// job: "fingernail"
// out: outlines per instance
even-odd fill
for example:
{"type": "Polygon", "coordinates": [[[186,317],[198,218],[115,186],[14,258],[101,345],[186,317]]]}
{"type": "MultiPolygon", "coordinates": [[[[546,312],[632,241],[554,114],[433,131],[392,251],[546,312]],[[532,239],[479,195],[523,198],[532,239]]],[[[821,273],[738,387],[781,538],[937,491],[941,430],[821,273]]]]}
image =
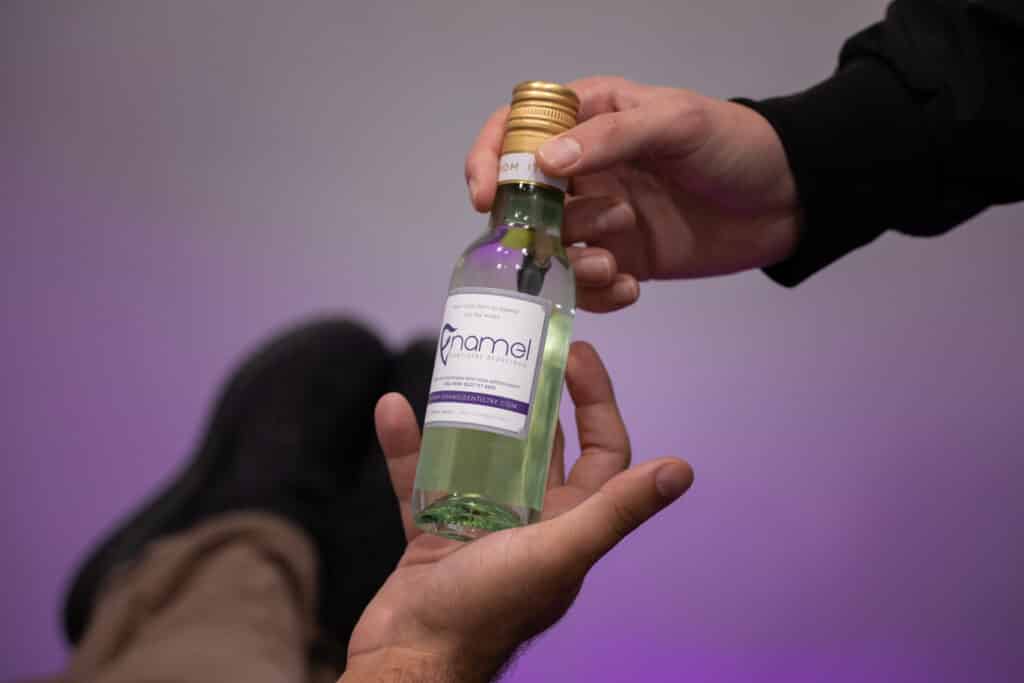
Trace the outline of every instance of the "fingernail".
{"type": "Polygon", "coordinates": [[[594,222],[595,228],[602,232],[607,231],[621,230],[630,226],[633,222],[633,211],[629,206],[623,203],[618,203],[609,208],[597,215],[594,222]]]}
{"type": "Polygon", "coordinates": [[[607,257],[594,255],[581,257],[573,266],[577,276],[587,280],[607,280],[611,275],[611,266],[607,257]]]}
{"type": "Polygon", "coordinates": [[[579,159],[582,151],[579,142],[572,138],[563,136],[554,138],[544,143],[537,152],[551,167],[559,169],[569,167],[579,159]]]}
{"type": "Polygon", "coordinates": [[[656,473],[656,480],[655,478],[656,489],[663,498],[670,501],[674,500],[681,496],[687,489],[692,481],[688,469],[681,465],[672,464],[661,467],[656,473]]]}
{"type": "Polygon", "coordinates": [[[475,206],[476,190],[476,183],[474,179],[470,179],[468,182],[468,191],[471,204],[475,206]]]}
{"type": "Polygon", "coordinates": [[[639,286],[635,279],[630,278],[620,280],[614,283],[612,287],[612,293],[615,299],[619,301],[626,301],[631,302],[636,300],[639,296],[639,286]]]}

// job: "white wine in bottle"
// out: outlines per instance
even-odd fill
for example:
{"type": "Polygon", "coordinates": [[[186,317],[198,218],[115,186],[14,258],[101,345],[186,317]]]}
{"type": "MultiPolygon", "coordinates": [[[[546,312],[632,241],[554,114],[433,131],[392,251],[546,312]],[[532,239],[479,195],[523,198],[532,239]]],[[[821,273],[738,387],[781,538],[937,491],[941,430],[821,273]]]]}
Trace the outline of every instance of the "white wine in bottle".
{"type": "Polygon", "coordinates": [[[413,498],[415,524],[428,532],[467,541],[491,532],[537,521],[540,516],[557,420],[575,307],[575,281],[560,235],[567,179],[546,176],[535,164],[534,153],[544,141],[575,126],[579,103],[575,93],[561,85],[534,80],[515,86],[500,157],[498,189],[486,232],[466,249],[455,265],[440,330],[413,498]]]}

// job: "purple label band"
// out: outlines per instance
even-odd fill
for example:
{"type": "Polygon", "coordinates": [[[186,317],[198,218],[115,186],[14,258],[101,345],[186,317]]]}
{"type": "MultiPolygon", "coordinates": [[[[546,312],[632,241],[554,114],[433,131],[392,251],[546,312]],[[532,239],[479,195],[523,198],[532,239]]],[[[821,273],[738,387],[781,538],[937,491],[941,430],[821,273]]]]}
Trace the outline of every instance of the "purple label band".
{"type": "Polygon", "coordinates": [[[524,402],[489,394],[463,391],[439,391],[429,394],[428,403],[439,403],[444,402],[461,403],[499,408],[526,415],[529,413],[529,404],[524,402]]]}

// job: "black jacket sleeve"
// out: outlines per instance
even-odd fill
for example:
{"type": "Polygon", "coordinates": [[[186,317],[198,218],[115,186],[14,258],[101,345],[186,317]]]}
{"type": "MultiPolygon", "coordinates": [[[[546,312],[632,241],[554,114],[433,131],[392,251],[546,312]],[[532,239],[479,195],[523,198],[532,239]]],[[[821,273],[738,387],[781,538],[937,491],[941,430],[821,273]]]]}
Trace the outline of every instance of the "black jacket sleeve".
{"type": "Polygon", "coordinates": [[[779,134],[793,172],[804,217],[798,247],[789,259],[765,270],[769,277],[790,287],[889,229],[918,236],[943,233],[992,205],[1024,199],[1024,0],[897,0],[889,6],[885,20],[848,39],[841,52],[837,72],[825,82],[795,95],[759,101],[737,100],[763,114],[779,134]]]}

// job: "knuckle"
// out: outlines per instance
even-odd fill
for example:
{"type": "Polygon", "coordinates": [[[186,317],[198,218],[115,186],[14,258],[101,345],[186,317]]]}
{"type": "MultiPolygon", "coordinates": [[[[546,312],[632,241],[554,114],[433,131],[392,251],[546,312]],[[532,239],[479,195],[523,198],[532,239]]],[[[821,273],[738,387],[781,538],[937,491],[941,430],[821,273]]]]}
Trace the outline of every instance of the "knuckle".
{"type": "Polygon", "coordinates": [[[609,114],[599,118],[600,124],[599,129],[600,137],[604,140],[613,140],[621,136],[623,132],[623,123],[620,116],[613,114],[609,114]]]}
{"type": "Polygon", "coordinates": [[[623,539],[630,533],[639,526],[642,521],[639,515],[628,506],[623,503],[612,496],[606,495],[608,515],[608,522],[610,530],[613,534],[616,541],[623,539]]]}
{"type": "Polygon", "coordinates": [[[599,77],[602,84],[612,90],[621,88],[629,84],[629,81],[623,76],[616,74],[606,74],[599,77]]]}
{"type": "Polygon", "coordinates": [[[595,74],[593,75],[581,78],[570,83],[570,87],[583,90],[592,90],[610,87],[618,77],[610,74],[595,74]]]}
{"type": "Polygon", "coordinates": [[[625,464],[624,469],[628,469],[632,462],[632,452],[630,439],[627,433],[623,432],[622,437],[622,441],[620,445],[620,451],[623,455],[623,459],[625,464]]]}
{"type": "Polygon", "coordinates": [[[627,87],[630,82],[620,76],[601,74],[579,79],[569,85],[599,110],[606,109],[613,109],[623,90],[627,87]]]}
{"type": "Polygon", "coordinates": [[[674,104],[671,110],[670,125],[679,134],[691,138],[695,136],[702,137],[709,126],[710,118],[707,108],[698,100],[690,96],[681,96],[675,99],[674,104]]]}

